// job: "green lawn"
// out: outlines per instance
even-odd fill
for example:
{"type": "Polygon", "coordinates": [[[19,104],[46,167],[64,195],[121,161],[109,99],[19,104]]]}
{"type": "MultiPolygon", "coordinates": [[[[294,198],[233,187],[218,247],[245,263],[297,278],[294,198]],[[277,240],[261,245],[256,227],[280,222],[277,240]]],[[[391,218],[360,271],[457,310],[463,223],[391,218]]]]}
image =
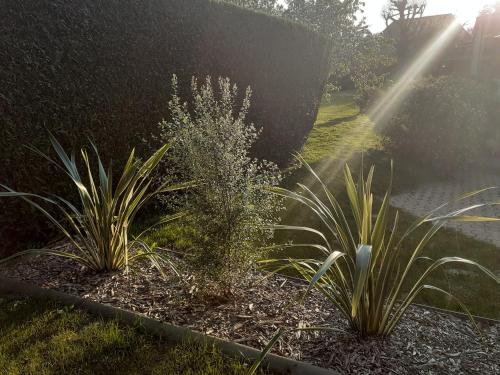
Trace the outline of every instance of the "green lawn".
{"type": "Polygon", "coordinates": [[[314,128],[308,138],[302,154],[308,163],[313,164],[327,160],[342,160],[349,156],[363,151],[383,149],[383,139],[374,133],[373,124],[367,116],[359,113],[359,109],[354,103],[352,99],[352,94],[346,93],[340,93],[335,98],[333,103],[326,103],[321,106],[314,128]]]}
{"type": "MultiPolygon", "coordinates": [[[[375,133],[373,124],[366,115],[360,114],[349,93],[341,93],[333,99],[333,103],[325,103],[321,106],[315,126],[310,134],[302,153],[305,160],[309,162],[338,198],[341,203],[346,201],[343,191],[343,166],[346,160],[355,172],[359,171],[362,160],[365,170],[373,163],[376,168],[375,173],[374,190],[381,198],[389,182],[391,158],[384,150],[384,144],[387,140],[382,139],[375,133]]],[[[439,272],[431,278],[432,283],[452,292],[463,300],[474,314],[500,319],[500,289],[493,281],[477,274],[452,270],[448,272],[439,272]]],[[[445,256],[459,256],[476,261],[500,273],[500,250],[494,246],[468,237],[453,230],[446,229],[438,233],[428,247],[424,255],[434,258],[445,256]]],[[[441,179],[441,177],[422,167],[408,164],[403,161],[394,161],[394,193],[410,189],[425,181],[441,179]]],[[[303,225],[321,227],[321,223],[316,222],[315,216],[290,202],[287,209],[283,222],[287,224],[303,225]]],[[[296,182],[311,183],[308,173],[302,168],[293,170],[283,183],[289,188],[294,188],[296,182]]],[[[419,302],[451,309],[458,308],[453,303],[433,294],[426,294],[421,297],[419,302]]],[[[288,233],[277,233],[276,243],[282,243],[291,239],[297,243],[307,243],[314,239],[307,236],[288,233]]],[[[314,256],[309,249],[295,249],[285,254],[294,257],[309,257],[314,256]]],[[[401,212],[401,230],[406,229],[416,218],[406,212],[401,212]]],[[[414,248],[421,238],[424,227],[410,238],[405,245],[414,248]]]]}
{"type": "MultiPolygon", "coordinates": [[[[367,115],[360,113],[359,107],[353,102],[354,93],[342,92],[334,96],[332,101],[323,103],[320,109],[313,129],[309,135],[301,154],[308,163],[321,173],[321,177],[332,185],[336,191],[343,189],[343,165],[347,161],[354,172],[358,171],[362,164],[366,168],[373,164],[376,168],[376,175],[380,177],[375,182],[374,190],[380,194],[384,193],[390,176],[391,166],[391,156],[384,151],[384,145],[389,141],[376,133],[373,123],[367,115]]],[[[408,165],[401,165],[396,161],[393,166],[395,178],[393,189],[395,194],[412,188],[425,181],[441,179],[433,171],[408,165]]],[[[296,182],[308,181],[309,175],[302,169],[295,169],[286,177],[285,186],[294,186],[296,182]]]]}
{"type": "Polygon", "coordinates": [[[105,322],[79,310],[60,306],[52,302],[33,300],[20,300],[0,298],[0,375],[27,374],[170,374],[205,374],[246,374],[247,367],[238,362],[224,357],[212,347],[203,347],[187,344],[170,346],[156,338],[129,327],[123,327],[115,322],[105,322]]]}

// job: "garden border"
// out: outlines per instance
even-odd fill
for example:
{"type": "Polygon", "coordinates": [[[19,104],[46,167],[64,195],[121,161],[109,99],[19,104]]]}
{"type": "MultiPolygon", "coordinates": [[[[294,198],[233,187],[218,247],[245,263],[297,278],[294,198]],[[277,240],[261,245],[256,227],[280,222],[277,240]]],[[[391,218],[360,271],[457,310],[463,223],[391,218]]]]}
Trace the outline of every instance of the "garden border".
{"type": "MultiPolygon", "coordinates": [[[[233,342],[224,340],[182,327],[161,322],[133,312],[50,289],[39,287],[22,281],[0,277],[0,295],[32,297],[43,299],[50,299],[66,305],[72,305],[107,320],[116,320],[129,326],[138,327],[155,336],[160,337],[171,343],[178,343],[186,341],[202,344],[214,345],[226,356],[240,360],[252,361],[259,357],[261,352],[257,349],[233,342]]],[[[273,354],[268,354],[264,360],[262,366],[278,374],[301,375],[338,375],[337,372],[273,354]]]]}

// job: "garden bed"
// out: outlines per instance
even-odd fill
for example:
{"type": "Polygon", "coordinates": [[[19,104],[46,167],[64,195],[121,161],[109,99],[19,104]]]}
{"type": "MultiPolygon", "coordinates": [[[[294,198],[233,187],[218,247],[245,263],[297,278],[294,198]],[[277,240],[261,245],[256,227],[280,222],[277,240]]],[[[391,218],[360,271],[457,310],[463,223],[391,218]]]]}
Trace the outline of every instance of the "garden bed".
{"type": "Polygon", "coordinates": [[[482,324],[484,341],[474,332],[471,325],[459,318],[418,307],[410,308],[393,335],[386,339],[375,338],[363,339],[347,328],[347,323],[333,307],[326,302],[322,296],[314,292],[306,299],[304,307],[293,299],[302,295],[305,286],[277,275],[262,282],[263,274],[253,273],[236,292],[230,301],[197,298],[192,289],[192,276],[184,274],[182,279],[169,275],[163,279],[154,268],[144,265],[132,271],[127,275],[120,273],[109,275],[90,273],[70,261],[58,258],[40,256],[20,261],[14,265],[0,269],[0,275],[26,281],[41,286],[87,298],[98,302],[133,311],[164,322],[187,327],[208,334],[261,349],[279,327],[291,328],[316,326],[329,324],[339,330],[333,332],[297,333],[285,335],[274,351],[278,354],[336,370],[342,373],[377,373],[416,374],[442,373],[493,374],[500,372],[500,324],[482,324]]]}

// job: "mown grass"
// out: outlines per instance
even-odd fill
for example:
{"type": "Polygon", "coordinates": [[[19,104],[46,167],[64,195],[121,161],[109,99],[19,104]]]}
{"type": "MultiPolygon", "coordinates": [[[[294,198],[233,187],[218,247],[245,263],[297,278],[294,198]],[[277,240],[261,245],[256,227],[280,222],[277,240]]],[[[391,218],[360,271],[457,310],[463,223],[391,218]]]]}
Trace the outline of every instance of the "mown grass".
{"type": "Polygon", "coordinates": [[[360,114],[359,109],[354,103],[352,99],[352,94],[346,93],[339,93],[332,102],[323,103],[318,114],[314,129],[309,135],[305,146],[302,155],[309,164],[321,162],[325,159],[332,160],[345,160],[357,153],[370,150],[379,150],[383,149],[384,140],[374,132],[373,124],[366,115],[360,114]]]}
{"type": "MultiPolygon", "coordinates": [[[[322,178],[327,181],[333,190],[341,190],[343,186],[343,166],[347,161],[355,174],[363,165],[365,169],[374,164],[378,178],[375,182],[374,191],[383,194],[390,176],[390,171],[392,158],[383,147],[390,141],[382,137],[375,131],[375,125],[366,114],[361,113],[358,106],[353,101],[354,94],[350,92],[340,92],[330,101],[325,101],[321,106],[314,126],[301,153],[302,157],[316,170],[320,172],[322,178]]],[[[442,179],[442,177],[431,170],[421,166],[405,165],[396,161],[394,165],[394,173],[396,177],[393,190],[395,194],[411,189],[423,182],[442,179]]],[[[303,167],[302,169],[292,169],[283,183],[288,187],[295,186],[296,182],[310,182],[309,176],[303,167]]]]}
{"type": "Polygon", "coordinates": [[[187,374],[191,375],[244,374],[249,370],[246,365],[225,357],[213,347],[195,345],[187,343],[173,346],[142,332],[137,328],[124,327],[115,322],[103,321],[79,310],[61,306],[52,302],[27,299],[23,300],[0,298],[0,375],[27,374],[39,375],[58,374],[187,374]]]}

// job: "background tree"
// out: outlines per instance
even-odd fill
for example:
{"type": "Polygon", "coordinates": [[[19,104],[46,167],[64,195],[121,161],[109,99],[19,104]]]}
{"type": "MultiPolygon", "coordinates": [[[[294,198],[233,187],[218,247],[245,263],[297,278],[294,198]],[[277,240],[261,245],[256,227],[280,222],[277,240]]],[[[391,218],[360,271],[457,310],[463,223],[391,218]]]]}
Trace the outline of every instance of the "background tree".
{"type": "Polygon", "coordinates": [[[427,5],[427,0],[388,0],[388,2],[383,9],[381,14],[385,21],[388,28],[392,23],[397,22],[392,26],[398,28],[392,34],[400,67],[405,65],[408,61],[411,55],[410,53],[409,42],[412,36],[410,21],[423,16],[427,5]]]}
{"type": "Polygon", "coordinates": [[[262,11],[275,15],[281,15],[283,10],[283,6],[277,2],[279,0],[225,0],[226,2],[234,4],[243,7],[255,10],[262,11]]]}
{"type": "Polygon", "coordinates": [[[388,3],[384,7],[382,11],[382,16],[385,21],[387,26],[391,23],[400,20],[405,20],[414,19],[418,17],[422,17],[425,11],[427,4],[427,0],[388,0],[388,3]]]}
{"type": "Polygon", "coordinates": [[[358,0],[287,0],[287,5],[283,11],[283,16],[297,22],[301,23],[314,30],[326,36],[331,40],[332,50],[330,58],[330,82],[337,86],[338,80],[350,81],[362,96],[372,88],[383,86],[386,67],[394,63],[393,49],[388,40],[379,35],[372,35],[368,29],[363,14],[365,2],[358,0]]]}
{"type": "Polygon", "coordinates": [[[384,72],[388,66],[394,63],[393,49],[388,40],[381,36],[371,34],[367,27],[363,13],[365,3],[361,0],[285,0],[285,7],[277,0],[225,0],[228,2],[251,9],[262,11],[283,17],[303,25],[328,37],[331,41],[330,72],[329,87],[337,88],[340,81],[347,82],[355,87],[359,93],[364,93],[372,88],[381,86],[384,81],[384,72]]]}
{"type": "Polygon", "coordinates": [[[480,15],[486,14],[487,15],[492,14],[496,12],[500,12],[500,1],[497,1],[495,2],[484,6],[480,13],[480,15]]]}
{"type": "Polygon", "coordinates": [[[284,17],[303,24],[312,29],[326,36],[331,40],[332,48],[330,62],[332,78],[337,78],[349,74],[353,59],[357,52],[356,47],[360,42],[362,38],[369,34],[365,20],[362,15],[363,11],[364,2],[357,0],[287,0],[287,6],[283,13],[284,17]]]}
{"type": "Polygon", "coordinates": [[[390,40],[381,34],[373,34],[360,38],[354,49],[352,63],[349,68],[349,79],[356,90],[355,100],[362,111],[368,110],[373,103],[383,94],[382,89],[391,70],[397,61],[394,43],[390,40]]]}

